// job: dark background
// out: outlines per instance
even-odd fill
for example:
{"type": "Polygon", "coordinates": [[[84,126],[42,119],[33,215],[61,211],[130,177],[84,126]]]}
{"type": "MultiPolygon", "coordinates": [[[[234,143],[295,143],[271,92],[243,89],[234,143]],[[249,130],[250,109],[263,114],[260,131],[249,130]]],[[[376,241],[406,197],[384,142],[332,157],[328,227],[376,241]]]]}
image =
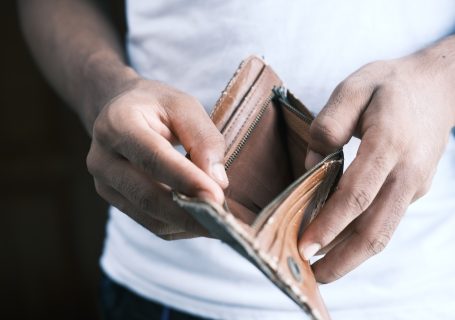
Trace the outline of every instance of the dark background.
{"type": "Polygon", "coordinates": [[[20,31],[14,1],[2,2],[0,25],[1,39],[0,61],[1,65],[0,100],[1,111],[0,124],[0,319],[99,319],[97,301],[99,272],[98,261],[103,241],[107,204],[96,195],[91,176],[86,172],[85,159],[90,143],[88,136],[76,116],[56,95],[41,76],[28,51],[20,31]]]}

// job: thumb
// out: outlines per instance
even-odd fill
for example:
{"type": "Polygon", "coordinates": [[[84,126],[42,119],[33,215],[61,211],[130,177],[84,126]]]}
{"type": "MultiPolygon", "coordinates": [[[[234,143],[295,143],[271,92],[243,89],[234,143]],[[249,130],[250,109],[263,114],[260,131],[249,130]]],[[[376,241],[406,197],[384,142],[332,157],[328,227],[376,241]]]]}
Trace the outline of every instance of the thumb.
{"type": "Polygon", "coordinates": [[[218,130],[198,100],[190,96],[186,96],[179,104],[179,107],[173,110],[172,119],[172,127],[171,129],[190,156],[193,163],[194,163],[219,184],[222,189],[227,188],[228,184],[228,180],[224,166],[225,141],[223,136],[218,130]]]}
{"type": "Polygon", "coordinates": [[[354,134],[355,130],[363,112],[368,105],[374,91],[374,87],[369,80],[362,76],[361,72],[359,71],[349,77],[338,85],[333,92],[325,106],[313,121],[310,127],[310,140],[308,146],[307,155],[305,161],[305,166],[307,170],[317,164],[326,155],[336,151],[344,146],[354,134]]]}

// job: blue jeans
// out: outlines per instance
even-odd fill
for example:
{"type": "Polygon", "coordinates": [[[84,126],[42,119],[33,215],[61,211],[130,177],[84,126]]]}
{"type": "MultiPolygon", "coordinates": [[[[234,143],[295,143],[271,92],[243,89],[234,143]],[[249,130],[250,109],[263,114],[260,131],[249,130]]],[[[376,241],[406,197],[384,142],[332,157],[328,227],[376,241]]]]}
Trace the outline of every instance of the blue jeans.
{"type": "Polygon", "coordinates": [[[182,312],[176,310],[144,298],[130,291],[130,290],[115,282],[103,273],[102,276],[100,285],[101,303],[101,309],[104,320],[189,320],[206,320],[208,319],[195,316],[182,312]]]}

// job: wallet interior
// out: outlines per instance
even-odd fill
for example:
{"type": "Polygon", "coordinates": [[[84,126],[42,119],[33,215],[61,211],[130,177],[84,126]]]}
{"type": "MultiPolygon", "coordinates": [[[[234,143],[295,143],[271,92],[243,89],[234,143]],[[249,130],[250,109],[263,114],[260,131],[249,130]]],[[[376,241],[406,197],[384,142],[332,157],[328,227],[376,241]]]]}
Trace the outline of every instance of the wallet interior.
{"type": "MultiPolygon", "coordinates": [[[[228,147],[226,161],[226,169],[230,184],[225,193],[228,208],[235,216],[246,224],[253,225],[260,212],[293,182],[306,172],[305,161],[308,143],[309,129],[313,116],[283,87],[273,87],[266,98],[255,112],[250,112],[249,117],[243,120],[242,127],[244,134],[236,138],[232,145],[228,147]]],[[[239,121],[235,117],[230,121],[239,121]]],[[[230,127],[228,122],[226,130],[230,127]]]]}
{"type": "Polygon", "coordinates": [[[226,142],[225,165],[230,185],[225,191],[226,202],[224,207],[202,199],[192,198],[176,193],[175,200],[209,230],[211,235],[224,241],[252,262],[274,283],[314,319],[330,319],[318,290],[309,262],[301,257],[297,245],[299,235],[314,217],[322,206],[342,172],[343,155],[341,150],[329,155],[311,169],[305,170],[305,162],[309,138],[309,130],[313,117],[306,107],[287,90],[272,69],[262,59],[252,56],[241,65],[218,101],[211,118],[224,137],[226,142]]]}

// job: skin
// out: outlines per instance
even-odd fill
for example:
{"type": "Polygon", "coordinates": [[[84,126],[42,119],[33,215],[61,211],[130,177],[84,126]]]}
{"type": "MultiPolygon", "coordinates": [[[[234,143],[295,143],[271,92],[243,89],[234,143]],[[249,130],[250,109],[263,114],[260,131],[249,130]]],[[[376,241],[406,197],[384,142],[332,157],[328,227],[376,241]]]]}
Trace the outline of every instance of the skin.
{"type": "MultiPolygon", "coordinates": [[[[229,184],[223,166],[224,141],[198,101],[189,95],[160,82],[144,79],[126,64],[121,47],[114,30],[98,7],[88,0],[19,0],[18,4],[22,28],[33,55],[49,81],[80,117],[92,139],[87,165],[99,194],[110,203],[163,239],[177,239],[207,235],[206,231],[172,201],[170,190],[174,189],[183,193],[212,200],[221,204],[224,200],[223,190],[229,184]],[[175,143],[181,143],[191,156],[191,161],[173,149],[175,143]]],[[[448,139],[449,131],[455,123],[455,92],[452,88],[454,83],[455,39],[450,37],[418,53],[396,60],[375,62],[359,69],[336,88],[329,101],[311,126],[310,152],[306,164],[311,167],[322,155],[342,147],[353,134],[362,139],[359,152],[341,180],[338,189],[318,216],[304,233],[299,243],[302,254],[308,258],[321,250],[328,254],[313,265],[317,281],[330,282],[345,274],[385,247],[409,204],[426,192],[448,139]]]]}
{"type": "Polygon", "coordinates": [[[455,124],[455,37],[451,36],[417,53],[395,60],[373,62],[359,69],[338,85],[324,108],[311,125],[310,132],[312,140],[309,147],[311,153],[306,164],[308,168],[324,154],[334,151],[346,144],[353,135],[359,137],[361,142],[357,155],[340,180],[338,188],[316,218],[305,231],[299,243],[302,255],[308,259],[318,252],[327,254],[312,266],[318,282],[325,283],[336,280],[355,268],[370,257],[382,251],[387,245],[410,203],[424,195],[430,187],[432,178],[447,143],[450,131],[455,124]]]}
{"type": "Polygon", "coordinates": [[[93,139],[87,158],[87,166],[94,179],[96,190],[103,198],[155,234],[166,240],[193,237],[197,235],[207,235],[207,231],[172,201],[171,189],[193,196],[197,196],[220,203],[224,202],[223,188],[227,188],[228,182],[224,167],[224,139],[210,120],[200,103],[193,97],[176,89],[156,81],[144,79],[126,64],[117,35],[105,16],[91,0],[24,0],[17,2],[23,31],[32,53],[46,77],[56,90],[78,114],[93,139]],[[191,156],[191,162],[172,147],[178,140],[191,156]]]}

